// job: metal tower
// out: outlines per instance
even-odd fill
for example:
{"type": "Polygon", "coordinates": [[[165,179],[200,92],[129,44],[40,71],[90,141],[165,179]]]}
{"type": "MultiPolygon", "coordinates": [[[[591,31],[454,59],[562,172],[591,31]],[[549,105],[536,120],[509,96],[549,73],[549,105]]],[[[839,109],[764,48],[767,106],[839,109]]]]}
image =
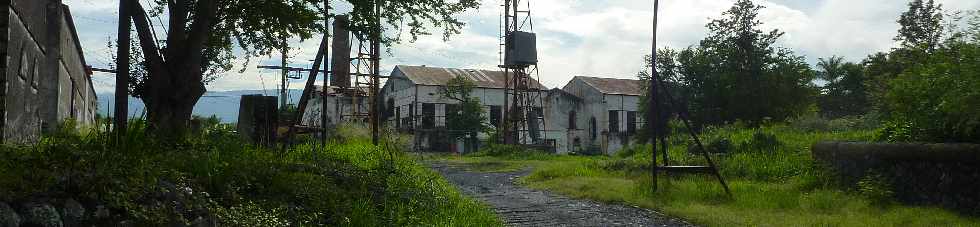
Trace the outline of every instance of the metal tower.
{"type": "Polygon", "coordinates": [[[503,69],[506,80],[503,135],[505,144],[542,144],[545,127],[542,90],[539,81],[537,62],[536,39],[533,28],[529,1],[523,1],[525,4],[522,8],[522,0],[504,0],[504,10],[502,20],[500,52],[501,56],[499,67],[503,69]]]}

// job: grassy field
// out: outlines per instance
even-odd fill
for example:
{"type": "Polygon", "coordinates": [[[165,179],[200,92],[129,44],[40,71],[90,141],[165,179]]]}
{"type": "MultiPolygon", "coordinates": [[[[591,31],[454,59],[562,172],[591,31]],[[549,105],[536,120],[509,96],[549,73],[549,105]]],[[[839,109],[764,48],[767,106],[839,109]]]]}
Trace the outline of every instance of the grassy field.
{"type": "MultiPolygon", "coordinates": [[[[835,183],[832,174],[813,162],[808,148],[816,141],[831,140],[868,141],[872,135],[872,131],[860,130],[835,131],[831,130],[807,130],[782,125],[751,129],[728,127],[708,129],[704,134],[710,150],[726,152],[715,157],[735,196],[729,198],[711,175],[675,175],[660,177],[659,190],[654,193],[649,173],[650,153],[648,147],[634,147],[612,157],[556,156],[533,153],[526,155],[514,151],[487,152],[466,156],[443,157],[445,161],[483,171],[508,171],[525,168],[534,168],[530,175],[521,179],[521,183],[529,187],[556,192],[574,197],[590,199],[604,202],[629,204],[654,209],[706,226],[980,226],[980,220],[937,208],[904,206],[891,201],[888,187],[870,178],[858,189],[848,189],[835,183]]],[[[699,157],[688,152],[687,137],[673,137],[670,153],[674,165],[695,165],[704,164],[699,157]]]]}
{"type": "Polygon", "coordinates": [[[33,201],[58,201],[71,198],[91,209],[98,205],[107,207],[111,216],[87,219],[84,225],[113,226],[123,221],[141,226],[165,226],[177,223],[190,223],[198,217],[208,218],[221,225],[236,226],[501,226],[501,222],[487,206],[463,195],[439,175],[398,150],[398,144],[390,142],[379,148],[372,145],[361,130],[346,127],[338,133],[345,136],[332,139],[328,144],[307,143],[285,150],[250,145],[226,129],[207,130],[183,141],[162,141],[148,137],[139,123],[134,123],[134,129],[120,141],[98,130],[81,135],[70,130],[48,136],[38,145],[26,147],[0,146],[0,202],[15,204],[33,201]],[[178,193],[176,199],[163,196],[176,189],[191,193],[178,193]]]}

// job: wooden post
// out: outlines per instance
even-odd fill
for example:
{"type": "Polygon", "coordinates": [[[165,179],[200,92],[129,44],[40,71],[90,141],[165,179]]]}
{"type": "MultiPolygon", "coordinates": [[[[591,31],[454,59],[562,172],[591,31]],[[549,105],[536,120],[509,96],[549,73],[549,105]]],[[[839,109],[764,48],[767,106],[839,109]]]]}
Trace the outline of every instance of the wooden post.
{"type": "Polygon", "coordinates": [[[130,0],[120,0],[119,7],[118,36],[117,42],[116,77],[114,109],[114,132],[120,135],[124,134],[127,128],[128,114],[128,84],[130,67],[130,43],[131,35],[130,0]]]}
{"type": "Polygon", "coordinates": [[[371,93],[370,121],[372,132],[372,142],[375,146],[379,145],[380,117],[379,109],[380,99],[379,95],[380,71],[380,44],[382,32],[381,25],[381,16],[380,12],[381,6],[381,0],[375,0],[375,4],[374,9],[376,18],[374,22],[377,29],[372,36],[371,41],[371,63],[372,67],[370,87],[371,93]]]}
{"type": "MultiPolygon", "coordinates": [[[[322,84],[321,101],[322,99],[320,114],[321,118],[320,127],[322,130],[320,133],[320,140],[321,146],[326,147],[326,143],[327,137],[326,132],[326,124],[328,119],[327,114],[327,106],[329,94],[328,93],[328,83],[330,79],[330,64],[324,64],[324,78],[322,84]]],[[[324,22],[325,29],[323,43],[324,46],[330,33],[329,26],[329,0],[324,0],[323,4],[324,6],[324,22]]],[[[329,48],[322,48],[324,52],[323,56],[329,56],[329,48]]]]}
{"type": "Polygon", "coordinates": [[[651,66],[650,81],[648,87],[648,94],[646,118],[647,118],[647,129],[652,151],[651,155],[652,159],[651,168],[651,175],[653,191],[657,190],[658,165],[657,162],[658,141],[660,138],[660,115],[659,117],[660,108],[658,100],[658,94],[657,90],[658,86],[656,78],[659,75],[656,69],[657,55],[657,29],[659,0],[654,0],[653,25],[652,53],[651,54],[651,66]]]}

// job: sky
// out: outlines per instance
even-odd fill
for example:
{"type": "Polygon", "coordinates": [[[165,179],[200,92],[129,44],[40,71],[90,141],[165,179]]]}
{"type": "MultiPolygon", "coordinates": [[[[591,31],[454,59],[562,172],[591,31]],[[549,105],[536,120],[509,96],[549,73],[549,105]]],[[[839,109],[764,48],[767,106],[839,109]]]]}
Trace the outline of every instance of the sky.
{"type": "MultiPolygon", "coordinates": [[[[534,30],[538,37],[539,77],[543,84],[552,88],[561,87],[575,76],[588,76],[618,78],[634,78],[643,68],[642,58],[651,52],[652,32],[652,0],[529,0],[534,30]]],[[[907,8],[906,1],[896,0],[770,0],[756,2],[766,7],[759,16],[765,30],[778,29],[786,33],[778,42],[780,46],[789,48],[806,57],[808,62],[815,63],[818,59],[837,55],[851,61],[859,61],[869,54],[890,49],[895,46],[893,39],[898,31],[897,18],[907,8]]],[[[382,55],[382,74],[388,73],[397,65],[424,65],[438,67],[484,69],[498,69],[499,25],[502,0],[483,0],[480,8],[460,13],[458,18],[468,23],[461,33],[453,36],[445,42],[438,31],[433,35],[391,46],[390,53],[382,55]]],[[[732,6],[734,0],[662,0],[660,8],[658,47],[683,48],[693,45],[706,36],[707,30],[704,25],[732,6]]],[[[118,0],[63,0],[71,9],[88,64],[102,68],[108,67],[113,51],[107,43],[115,40],[118,15],[118,0]]],[[[256,70],[257,65],[279,65],[280,55],[252,58],[249,65],[240,74],[245,58],[237,59],[236,69],[225,73],[206,87],[212,91],[245,90],[274,90],[280,82],[275,71],[256,70]]],[[[291,66],[309,66],[321,38],[317,36],[305,41],[291,40],[291,45],[300,48],[289,53],[291,66]]],[[[946,10],[980,10],[980,0],[938,0],[946,10]]],[[[97,73],[93,77],[95,89],[101,93],[113,91],[113,74],[97,73]]],[[[290,89],[301,89],[304,79],[290,81],[290,89]]],[[[348,8],[340,1],[331,1],[341,13],[348,8]]],[[[149,0],[141,0],[145,5],[149,0]]]]}

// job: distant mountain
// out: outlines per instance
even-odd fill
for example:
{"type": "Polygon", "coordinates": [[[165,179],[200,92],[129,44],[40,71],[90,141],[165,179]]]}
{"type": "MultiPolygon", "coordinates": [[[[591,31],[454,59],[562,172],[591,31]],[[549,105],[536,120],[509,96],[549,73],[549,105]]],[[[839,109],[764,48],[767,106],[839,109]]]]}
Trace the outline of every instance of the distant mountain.
{"type": "MultiPolygon", "coordinates": [[[[210,116],[214,115],[220,118],[223,122],[232,123],[237,121],[241,95],[263,94],[273,96],[279,95],[275,90],[264,91],[260,90],[237,90],[235,91],[225,91],[207,92],[200,100],[195,107],[193,113],[202,116],[210,116]]],[[[113,93],[98,93],[99,113],[105,116],[111,115],[114,105],[114,97],[113,93]]],[[[145,115],[144,104],[140,99],[129,97],[129,113],[130,117],[141,117],[145,115]]],[[[297,89],[289,90],[290,104],[296,104],[302,94],[302,90],[297,89]]]]}

